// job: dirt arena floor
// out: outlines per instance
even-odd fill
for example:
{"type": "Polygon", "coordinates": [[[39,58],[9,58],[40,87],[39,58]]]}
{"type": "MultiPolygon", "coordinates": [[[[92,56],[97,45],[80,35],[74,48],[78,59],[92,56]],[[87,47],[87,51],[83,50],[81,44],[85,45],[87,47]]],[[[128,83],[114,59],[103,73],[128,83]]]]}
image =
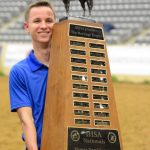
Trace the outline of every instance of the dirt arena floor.
{"type": "MultiPolygon", "coordinates": [[[[150,95],[150,84],[120,83],[114,83],[114,88],[117,106],[121,130],[123,144],[124,150],[150,150],[150,95]]],[[[21,140],[21,130],[20,123],[17,117],[16,113],[10,113],[9,105],[8,86],[8,78],[6,77],[0,77],[0,150],[23,150],[24,146],[24,144],[21,140]]]]}

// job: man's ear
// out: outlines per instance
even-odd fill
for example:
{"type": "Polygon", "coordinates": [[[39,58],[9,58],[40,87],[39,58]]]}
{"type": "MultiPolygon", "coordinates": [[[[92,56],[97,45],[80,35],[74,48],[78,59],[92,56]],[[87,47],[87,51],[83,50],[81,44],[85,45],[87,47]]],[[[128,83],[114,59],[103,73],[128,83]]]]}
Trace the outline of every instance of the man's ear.
{"type": "Polygon", "coordinates": [[[24,24],[24,28],[28,34],[29,32],[30,34],[29,30],[29,26],[27,21],[25,21],[24,24]]]}

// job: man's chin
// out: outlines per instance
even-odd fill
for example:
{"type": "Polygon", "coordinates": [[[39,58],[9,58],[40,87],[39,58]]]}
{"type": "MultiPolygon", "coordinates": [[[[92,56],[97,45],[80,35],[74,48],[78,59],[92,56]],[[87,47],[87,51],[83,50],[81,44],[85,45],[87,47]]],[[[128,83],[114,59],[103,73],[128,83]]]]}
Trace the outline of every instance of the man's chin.
{"type": "Polygon", "coordinates": [[[49,43],[50,42],[50,38],[46,39],[40,39],[39,42],[42,43],[49,43]]]}

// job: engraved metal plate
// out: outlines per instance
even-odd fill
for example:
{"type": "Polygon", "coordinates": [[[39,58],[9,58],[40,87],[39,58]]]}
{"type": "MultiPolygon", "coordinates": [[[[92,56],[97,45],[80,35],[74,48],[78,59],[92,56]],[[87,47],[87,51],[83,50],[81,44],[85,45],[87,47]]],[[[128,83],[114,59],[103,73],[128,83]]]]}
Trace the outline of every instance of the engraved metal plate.
{"type": "Polygon", "coordinates": [[[74,101],[74,106],[81,107],[89,107],[89,102],[84,102],[74,101]]]}
{"type": "Polygon", "coordinates": [[[72,71],[85,72],[87,72],[87,68],[84,67],[72,66],[72,71]]]}
{"type": "Polygon", "coordinates": [[[104,40],[103,33],[101,28],[90,27],[78,25],[70,24],[69,36],[81,37],[86,38],[96,39],[100,40],[104,40]]]}
{"type": "Polygon", "coordinates": [[[109,113],[107,112],[94,112],[94,116],[97,117],[109,117],[109,113]]]}
{"type": "Polygon", "coordinates": [[[110,121],[102,120],[95,120],[95,125],[98,126],[110,126],[110,121]]]}
{"type": "Polygon", "coordinates": [[[107,78],[103,77],[92,77],[92,82],[96,82],[107,83],[107,78]]]}
{"type": "Polygon", "coordinates": [[[87,81],[87,76],[85,75],[72,75],[72,80],[87,81]]]}
{"type": "Polygon", "coordinates": [[[120,145],[118,134],[118,131],[116,130],[97,129],[83,128],[77,128],[69,127],[68,130],[68,149],[66,150],[121,150],[120,145]]]}
{"type": "Polygon", "coordinates": [[[71,58],[71,62],[73,63],[77,63],[86,64],[86,59],[76,58],[71,58]]]}
{"type": "Polygon", "coordinates": [[[84,110],[74,110],[74,114],[76,115],[83,116],[90,116],[90,111],[84,110]]]}
{"type": "Polygon", "coordinates": [[[106,70],[100,69],[91,69],[91,73],[100,74],[106,74],[106,70]]]}
{"type": "Polygon", "coordinates": [[[85,42],[77,41],[72,41],[71,39],[70,44],[70,45],[77,46],[85,47],[85,42]]]}
{"type": "Polygon", "coordinates": [[[75,119],[75,124],[90,124],[90,120],[88,119],[75,119]]]}
{"type": "Polygon", "coordinates": [[[73,88],[76,89],[88,90],[88,85],[80,84],[73,84],[73,88]]]}
{"type": "Polygon", "coordinates": [[[93,99],[98,100],[108,100],[108,95],[105,95],[93,94],[93,99]]]}
{"type": "Polygon", "coordinates": [[[74,99],[75,98],[88,98],[88,94],[86,93],[81,93],[77,92],[79,93],[75,92],[73,94],[74,99]]]}
{"type": "Polygon", "coordinates": [[[90,43],[89,42],[89,47],[92,48],[100,49],[104,49],[104,45],[102,44],[90,43]]]}
{"type": "Polygon", "coordinates": [[[74,49],[70,49],[71,54],[82,55],[86,55],[86,51],[74,49]]]}
{"type": "Polygon", "coordinates": [[[103,86],[92,86],[92,90],[98,91],[107,92],[107,87],[103,86]]]}
{"type": "Polygon", "coordinates": [[[106,63],[103,61],[91,60],[91,64],[94,65],[102,66],[106,66],[106,63]]]}
{"type": "Polygon", "coordinates": [[[109,109],[109,104],[104,104],[98,103],[94,103],[94,108],[98,109],[96,108],[105,109],[109,109]]]}
{"type": "Polygon", "coordinates": [[[90,52],[90,56],[99,57],[105,58],[105,54],[104,53],[94,52],[90,52]]]}

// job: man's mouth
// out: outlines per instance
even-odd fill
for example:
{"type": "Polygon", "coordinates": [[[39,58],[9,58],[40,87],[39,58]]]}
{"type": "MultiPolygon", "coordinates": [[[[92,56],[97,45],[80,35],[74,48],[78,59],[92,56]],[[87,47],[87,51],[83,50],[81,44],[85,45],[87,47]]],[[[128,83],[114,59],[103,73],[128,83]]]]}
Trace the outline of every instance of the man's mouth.
{"type": "Polygon", "coordinates": [[[37,33],[41,34],[49,34],[51,32],[47,31],[44,31],[40,32],[37,33]]]}
{"type": "Polygon", "coordinates": [[[40,35],[45,36],[49,35],[50,32],[39,32],[40,35]]]}
{"type": "Polygon", "coordinates": [[[50,32],[38,32],[41,34],[48,34],[50,32]]]}

